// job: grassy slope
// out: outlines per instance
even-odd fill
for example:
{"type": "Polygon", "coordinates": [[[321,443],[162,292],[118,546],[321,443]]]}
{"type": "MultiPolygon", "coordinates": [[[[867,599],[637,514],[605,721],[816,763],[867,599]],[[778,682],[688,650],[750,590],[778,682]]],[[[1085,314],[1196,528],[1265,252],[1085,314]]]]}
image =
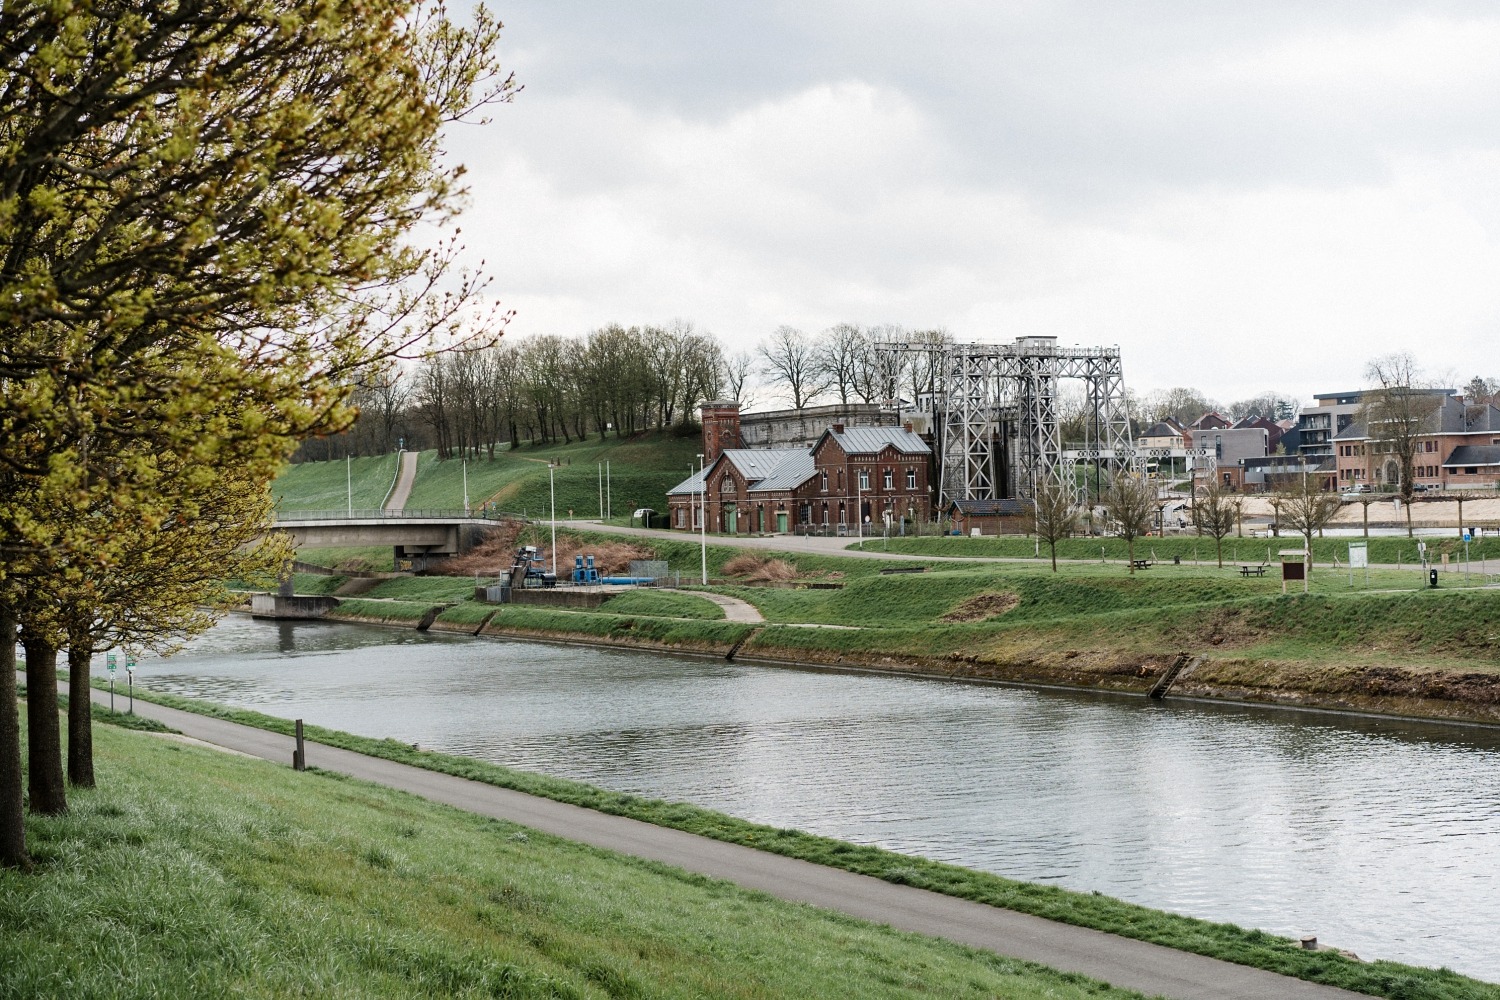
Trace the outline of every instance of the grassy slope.
{"type": "MultiPolygon", "coordinates": [[[[646,506],[665,511],[665,491],[684,479],[699,447],[697,436],[684,438],[657,432],[623,440],[611,438],[601,444],[596,438],[563,446],[523,446],[516,451],[499,450],[494,459],[470,459],[467,470],[469,499],[474,507],[491,500],[501,509],[545,518],[550,510],[549,461],[561,463],[553,468],[558,516],[565,517],[570,508],[578,518],[599,516],[599,463],[610,462],[610,494],[615,515],[628,515],[635,507],[646,506]]],[[[439,461],[435,452],[423,452],[409,503],[411,507],[462,507],[464,467],[460,460],[439,461]]]]}
{"type": "Polygon", "coordinates": [[[397,457],[393,454],[353,459],[347,470],[345,461],[304,463],[288,466],[271,487],[283,514],[298,510],[338,510],[347,508],[348,500],[346,475],[352,475],[353,505],[355,510],[379,509],[384,500],[396,475],[397,457]]]}
{"type": "MultiPolygon", "coordinates": [[[[804,833],[754,824],[687,804],[644,799],[557,778],[518,771],[480,761],[414,749],[408,745],[309,726],[308,739],[623,816],[918,887],[1232,961],[1395,1000],[1493,1000],[1496,987],[1448,971],[1417,968],[1389,962],[1356,963],[1329,952],[1306,952],[1294,942],[1261,932],[1157,911],[1094,893],[1078,893],[1052,886],[1014,881],[991,874],[804,833]]],[[[230,709],[154,692],[149,700],[290,734],[292,722],[247,710],[230,709]]]]}
{"type": "Polygon", "coordinates": [[[609,600],[604,607],[609,613],[619,615],[640,615],[711,620],[722,620],[725,616],[722,608],[706,599],[688,594],[656,590],[641,589],[623,593],[609,600]]]}
{"type": "Polygon", "coordinates": [[[0,872],[0,997],[240,996],[523,997],[904,997],[1127,998],[1134,994],[971,949],[885,930],[658,865],[610,854],[335,776],[306,773],[100,726],[96,740],[101,789],[74,792],[69,816],[27,819],[30,843],[39,866],[35,873],[0,872]]]}

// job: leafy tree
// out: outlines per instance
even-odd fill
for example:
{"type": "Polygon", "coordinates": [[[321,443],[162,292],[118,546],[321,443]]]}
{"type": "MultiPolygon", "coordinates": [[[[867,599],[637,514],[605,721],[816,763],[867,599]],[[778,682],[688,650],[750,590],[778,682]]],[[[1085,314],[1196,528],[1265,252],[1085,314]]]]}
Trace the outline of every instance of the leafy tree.
{"type": "Polygon", "coordinates": [[[1434,418],[1446,394],[1424,383],[1420,370],[1411,354],[1401,353],[1374,359],[1366,365],[1366,375],[1373,385],[1362,401],[1360,415],[1376,453],[1387,455],[1396,468],[1398,493],[1405,509],[1409,538],[1413,535],[1411,505],[1415,491],[1415,457],[1423,435],[1435,431],[1434,418]]]}
{"type": "Polygon", "coordinates": [[[1222,552],[1222,541],[1235,527],[1238,517],[1238,505],[1234,496],[1218,476],[1210,476],[1202,486],[1194,487],[1197,497],[1192,510],[1194,523],[1200,534],[1207,534],[1215,539],[1216,547],[1216,557],[1219,568],[1223,567],[1222,552]]]}
{"type": "Polygon", "coordinates": [[[1029,517],[1030,523],[1038,538],[1048,543],[1051,556],[1052,571],[1057,573],[1056,543],[1061,539],[1069,537],[1078,530],[1079,512],[1071,486],[1054,473],[1046,476],[1037,484],[1032,500],[1032,510],[1029,517]]]}
{"type": "Polygon", "coordinates": [[[1156,510],[1156,491],[1151,483],[1122,469],[1110,479],[1099,498],[1099,503],[1113,523],[1116,533],[1127,542],[1130,575],[1135,573],[1134,546],[1136,538],[1149,533],[1153,516],[1156,510]]]}
{"type": "MultiPolygon", "coordinates": [[[[490,56],[500,25],[480,7],[470,27],[458,27],[439,6],[413,7],[398,0],[210,0],[170,5],[131,0],[0,5],[0,423],[0,649],[12,649],[17,627],[44,660],[56,647],[53,599],[101,567],[117,564],[133,533],[158,531],[174,502],[148,456],[210,469],[239,441],[261,462],[286,456],[297,436],[343,428],[351,375],[450,332],[460,339],[493,335],[506,315],[470,320],[466,306],[483,282],[454,270],[455,243],[441,239],[413,248],[406,237],[422,219],[444,224],[459,202],[461,168],[443,164],[440,145],[444,127],[515,91],[490,56]],[[128,461],[105,462],[98,453],[105,433],[139,443],[128,461]],[[92,518],[107,495],[118,518],[92,518]]],[[[0,864],[25,864],[14,673],[0,681],[0,864]]],[[[56,747],[29,765],[45,777],[60,769],[56,747]]]]}

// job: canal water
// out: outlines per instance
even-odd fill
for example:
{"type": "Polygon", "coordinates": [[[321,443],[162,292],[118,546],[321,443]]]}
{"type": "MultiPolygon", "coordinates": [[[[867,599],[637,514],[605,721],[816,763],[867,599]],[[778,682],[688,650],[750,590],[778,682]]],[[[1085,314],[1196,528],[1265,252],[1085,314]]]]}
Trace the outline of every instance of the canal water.
{"type": "Polygon", "coordinates": [[[1023,879],[1107,894],[1153,907],[1295,936],[1307,933],[1361,955],[1453,969],[1500,983],[1500,731],[1228,706],[752,666],[644,652],[478,639],[330,623],[272,623],[230,618],[171,659],[142,659],[136,678],[151,689],[204,698],[369,736],[385,737],[642,795],[685,801],[754,821],[866,843],[1023,879]]]}

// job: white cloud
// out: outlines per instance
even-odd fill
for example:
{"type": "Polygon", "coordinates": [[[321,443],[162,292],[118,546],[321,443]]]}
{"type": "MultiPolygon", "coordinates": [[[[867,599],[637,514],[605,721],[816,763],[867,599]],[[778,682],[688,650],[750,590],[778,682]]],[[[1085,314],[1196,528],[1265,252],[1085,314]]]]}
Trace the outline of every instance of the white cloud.
{"type": "MultiPolygon", "coordinates": [[[[729,64],[765,57],[766,83],[716,77],[709,54],[680,48],[664,25],[663,57],[646,31],[602,63],[585,42],[541,38],[516,54],[527,91],[483,135],[459,135],[474,180],[475,206],[465,225],[473,248],[497,263],[498,292],[517,312],[514,331],[580,333],[604,323],[691,318],[735,348],[748,347],[782,322],[813,330],[841,321],[946,326],[961,336],[989,339],[1050,332],[1071,343],[1122,345],[1128,378],[1139,389],[1189,383],[1225,400],[1273,387],[1301,395],[1356,384],[1367,356],[1410,346],[1430,365],[1500,374],[1487,353],[1500,313],[1494,279],[1500,260],[1500,151],[1494,50],[1500,22],[1379,14],[1299,23],[1299,4],[1273,10],[1252,30],[1216,35],[1222,14],[1165,26],[1157,42],[1148,24],[1057,15],[1044,5],[990,21],[973,7],[961,34],[937,19],[902,34],[872,22],[856,41],[836,38],[836,16],[782,17],[784,66],[770,53],[725,52],[729,64]],[[647,81],[620,76],[632,56],[642,63],[647,81]],[[946,40],[952,58],[933,63],[946,40]]],[[[757,22],[728,43],[763,47],[774,33],[757,22]]]]}

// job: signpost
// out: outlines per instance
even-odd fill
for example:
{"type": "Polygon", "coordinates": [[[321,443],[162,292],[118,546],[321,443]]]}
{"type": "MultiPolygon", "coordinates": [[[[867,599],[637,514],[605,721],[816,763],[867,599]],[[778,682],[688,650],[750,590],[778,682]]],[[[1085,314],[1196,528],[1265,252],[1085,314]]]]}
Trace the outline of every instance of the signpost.
{"type": "Polygon", "coordinates": [[[1293,550],[1280,550],[1278,554],[1282,560],[1283,576],[1283,594],[1287,593],[1287,582],[1291,580],[1302,580],[1304,593],[1308,593],[1308,583],[1306,571],[1306,562],[1308,555],[1305,549],[1295,549],[1293,550]]]}
{"type": "Polygon", "coordinates": [[[109,675],[110,687],[110,711],[113,713],[115,709],[114,702],[114,685],[117,666],[116,661],[116,654],[113,652],[108,652],[106,658],[107,670],[109,675]]]}
{"type": "Polygon", "coordinates": [[[1364,584],[1368,589],[1368,542],[1349,542],[1349,558],[1350,584],[1352,588],[1353,568],[1364,568],[1364,584]]]}
{"type": "Polygon", "coordinates": [[[132,655],[127,654],[126,662],[129,696],[129,705],[128,714],[133,715],[133,678],[136,665],[136,661],[132,655]]]}

